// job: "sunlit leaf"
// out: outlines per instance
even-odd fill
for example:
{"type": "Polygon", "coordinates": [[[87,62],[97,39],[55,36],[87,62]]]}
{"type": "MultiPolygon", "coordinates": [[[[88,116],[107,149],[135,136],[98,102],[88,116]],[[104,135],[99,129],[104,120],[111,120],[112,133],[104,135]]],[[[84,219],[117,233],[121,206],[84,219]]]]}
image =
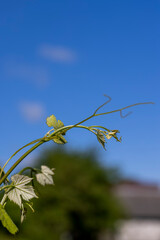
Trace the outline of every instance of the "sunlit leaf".
{"type": "Polygon", "coordinates": [[[112,135],[106,134],[105,135],[108,140],[112,138],[112,135]]]}
{"type": "Polygon", "coordinates": [[[17,227],[12,220],[1,204],[0,205],[0,221],[1,221],[3,226],[6,228],[7,228],[7,230],[12,234],[16,234],[14,233],[18,232],[18,228],[17,227]]]}
{"type": "Polygon", "coordinates": [[[41,173],[36,174],[36,178],[39,183],[44,186],[44,185],[49,184],[49,185],[54,184],[52,175],[54,175],[54,174],[53,170],[52,170],[46,166],[41,166],[41,173]]]}
{"type": "Polygon", "coordinates": [[[64,126],[63,122],[60,120],[58,120],[58,123],[57,126],[58,124],[57,128],[60,128],[64,126]]]}
{"type": "Polygon", "coordinates": [[[51,116],[47,118],[46,122],[49,127],[52,127],[57,128],[58,124],[58,123],[55,116],[53,115],[51,115],[51,116]]]}
{"type": "Polygon", "coordinates": [[[44,165],[41,166],[41,171],[45,174],[55,175],[54,174],[53,170],[52,170],[48,167],[44,165]]]}
{"type": "Polygon", "coordinates": [[[47,184],[52,185],[53,183],[53,179],[51,175],[47,175],[42,173],[38,173],[37,175],[36,173],[36,178],[39,183],[44,186],[45,185],[47,184]]]}
{"type": "Polygon", "coordinates": [[[119,138],[117,137],[117,133],[119,133],[119,131],[117,130],[113,130],[108,132],[105,131],[103,132],[104,134],[107,139],[111,139],[112,137],[116,139],[117,141],[121,142],[121,137],[119,138]]]}
{"type": "Polygon", "coordinates": [[[119,133],[119,131],[117,130],[112,130],[112,132],[109,132],[109,135],[113,136],[117,141],[121,142],[121,138],[122,137],[118,138],[117,133],[119,133]]]}
{"type": "Polygon", "coordinates": [[[22,207],[22,199],[26,201],[28,201],[33,198],[37,198],[37,197],[32,186],[27,184],[31,182],[32,178],[27,177],[27,176],[16,174],[11,177],[12,183],[8,189],[7,188],[6,194],[11,201],[12,201],[21,207],[22,207]]]}

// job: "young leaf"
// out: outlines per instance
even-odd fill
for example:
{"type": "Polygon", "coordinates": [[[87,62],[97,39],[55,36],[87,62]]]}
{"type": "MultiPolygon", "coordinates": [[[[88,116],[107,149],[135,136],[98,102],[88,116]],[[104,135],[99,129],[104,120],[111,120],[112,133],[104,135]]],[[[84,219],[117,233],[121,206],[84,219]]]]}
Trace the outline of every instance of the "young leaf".
{"type": "Polygon", "coordinates": [[[57,128],[60,128],[64,126],[63,122],[60,120],[58,120],[57,128]]]}
{"type": "Polygon", "coordinates": [[[105,132],[105,135],[108,140],[112,138],[112,135],[111,135],[107,133],[107,135],[105,132]]]}
{"type": "Polygon", "coordinates": [[[58,144],[63,144],[67,143],[66,139],[60,134],[57,134],[59,135],[55,135],[53,138],[53,141],[58,144]]]}
{"type": "Polygon", "coordinates": [[[121,142],[121,137],[119,138],[117,137],[117,133],[119,133],[119,131],[117,130],[111,130],[113,131],[109,132],[109,135],[113,137],[118,141],[121,142]]]}
{"type": "Polygon", "coordinates": [[[55,175],[54,174],[53,170],[55,169],[50,169],[50,168],[44,165],[41,166],[41,171],[45,174],[55,175]]]}
{"type": "Polygon", "coordinates": [[[27,208],[23,207],[21,210],[21,224],[23,222],[26,217],[27,212],[27,208]]]}
{"type": "Polygon", "coordinates": [[[26,176],[17,174],[11,177],[12,183],[10,186],[10,188],[8,188],[5,194],[7,195],[9,199],[18,205],[19,205],[20,209],[22,206],[22,199],[26,201],[28,201],[33,198],[37,198],[37,197],[32,186],[30,185],[25,185],[32,181],[31,180],[33,179],[26,176]]]}
{"type": "Polygon", "coordinates": [[[36,178],[39,183],[44,186],[44,185],[48,184],[51,185],[49,184],[54,184],[53,181],[52,175],[54,175],[54,174],[53,170],[52,170],[46,166],[41,166],[41,173],[36,174],[36,178]]]}
{"type": "Polygon", "coordinates": [[[112,130],[113,136],[118,142],[121,142],[122,138],[121,137],[119,138],[117,137],[117,133],[119,133],[119,131],[117,130],[112,130]]]}
{"type": "Polygon", "coordinates": [[[106,150],[105,145],[106,141],[105,140],[104,134],[102,132],[102,130],[101,132],[98,128],[97,131],[97,135],[96,133],[97,137],[98,140],[105,150],[106,150]]]}
{"type": "Polygon", "coordinates": [[[5,210],[1,204],[0,205],[0,221],[1,221],[3,226],[6,228],[7,228],[7,230],[12,234],[16,234],[14,233],[18,232],[18,228],[17,227],[12,220],[5,210]]]}
{"type": "MultiPolygon", "coordinates": [[[[63,122],[60,120],[57,121],[55,116],[53,115],[51,115],[51,116],[47,118],[46,122],[49,127],[51,127],[51,126],[55,128],[53,129],[58,129],[64,126],[63,122]]],[[[63,131],[62,134],[65,135],[65,131],[63,131]]]]}
{"type": "Polygon", "coordinates": [[[111,139],[112,137],[116,139],[117,141],[121,142],[121,137],[119,138],[117,137],[117,133],[119,133],[119,131],[117,130],[113,130],[108,132],[104,131],[103,132],[107,139],[111,139]]]}
{"type": "Polygon", "coordinates": [[[55,116],[53,115],[51,115],[51,116],[47,118],[46,122],[49,127],[53,127],[52,126],[55,128],[57,128],[58,124],[58,123],[55,116]]]}

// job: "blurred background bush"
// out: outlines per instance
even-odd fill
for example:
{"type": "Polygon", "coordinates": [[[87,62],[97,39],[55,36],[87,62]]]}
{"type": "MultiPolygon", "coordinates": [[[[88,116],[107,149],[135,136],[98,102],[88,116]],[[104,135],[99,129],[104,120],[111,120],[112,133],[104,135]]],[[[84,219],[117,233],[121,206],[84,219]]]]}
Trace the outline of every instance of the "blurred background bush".
{"type": "MultiPolygon", "coordinates": [[[[115,230],[115,224],[122,215],[121,208],[112,193],[112,188],[119,178],[118,170],[103,168],[97,158],[96,153],[90,151],[82,153],[78,152],[64,151],[60,148],[52,150],[48,150],[43,153],[36,162],[37,168],[44,164],[56,169],[54,177],[55,186],[49,186],[43,187],[39,185],[36,185],[37,193],[39,195],[39,199],[34,201],[35,214],[33,214],[29,209],[27,218],[21,226],[19,222],[20,214],[18,209],[13,203],[9,204],[9,210],[14,218],[18,226],[19,224],[20,232],[16,239],[23,240],[47,239],[62,240],[81,240],[79,239],[94,240],[99,239],[100,234],[107,231],[110,233],[115,230]],[[17,210],[19,214],[17,216],[17,210]]],[[[0,239],[12,239],[10,235],[3,233],[0,239]]]]}

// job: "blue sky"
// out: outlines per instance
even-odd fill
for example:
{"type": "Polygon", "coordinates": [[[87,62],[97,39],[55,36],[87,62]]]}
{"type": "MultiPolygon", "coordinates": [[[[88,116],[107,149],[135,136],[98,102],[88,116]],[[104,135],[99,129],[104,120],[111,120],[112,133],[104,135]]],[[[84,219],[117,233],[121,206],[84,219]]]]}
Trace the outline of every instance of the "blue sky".
{"type": "MultiPolygon", "coordinates": [[[[1,45],[0,58],[0,81],[1,91],[0,98],[1,106],[0,143],[1,149],[0,153],[1,165],[18,148],[30,141],[43,136],[48,129],[45,123],[46,117],[53,114],[67,124],[75,123],[90,115],[97,107],[105,101],[103,93],[112,97],[112,102],[105,106],[104,111],[111,110],[138,102],[153,101],[155,105],[138,106],[133,109],[133,114],[124,119],[120,118],[119,113],[100,117],[89,121],[87,125],[94,124],[103,125],[111,129],[119,129],[123,139],[121,145],[111,140],[107,145],[106,153],[97,142],[95,137],[82,130],[72,130],[67,136],[67,149],[81,149],[96,148],[104,164],[112,166],[118,166],[125,175],[145,181],[160,183],[160,154],[159,139],[160,129],[159,125],[160,119],[159,105],[160,101],[159,93],[160,87],[160,70],[159,66],[160,62],[160,13],[160,1],[136,0],[93,1],[86,0],[79,1],[19,0],[13,1],[9,0],[0,2],[0,41],[1,45]]],[[[25,160],[26,165],[31,163],[38,151],[25,160]]]]}

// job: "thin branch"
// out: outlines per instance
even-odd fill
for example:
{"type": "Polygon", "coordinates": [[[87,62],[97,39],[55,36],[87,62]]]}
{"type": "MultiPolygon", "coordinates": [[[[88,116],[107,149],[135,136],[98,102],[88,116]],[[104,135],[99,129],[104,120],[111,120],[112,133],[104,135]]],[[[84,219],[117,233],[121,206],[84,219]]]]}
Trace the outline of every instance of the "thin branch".
{"type": "Polygon", "coordinates": [[[124,118],[128,116],[130,114],[132,113],[130,111],[128,114],[124,115],[122,115],[122,111],[128,108],[129,108],[139,105],[150,104],[154,104],[154,102],[146,102],[133,104],[120,109],[114,110],[109,112],[99,113],[99,114],[96,112],[112,100],[111,97],[107,96],[109,95],[104,95],[104,96],[109,98],[110,99],[96,109],[93,114],[88,117],[85,119],[77,123],[70,128],[68,130],[77,126],[78,125],[79,125],[87,121],[92,118],[97,116],[111,114],[111,113],[120,112],[121,117],[124,118]]]}
{"type": "Polygon", "coordinates": [[[103,95],[108,98],[108,100],[100,106],[94,111],[93,116],[98,112],[96,111],[98,111],[104,106],[109,103],[112,99],[111,97],[105,94],[103,95]]]}
{"type": "Polygon", "coordinates": [[[37,139],[25,145],[19,149],[9,158],[1,169],[0,172],[0,178],[1,176],[3,171],[6,166],[13,157],[19,152],[26,147],[31,145],[42,140],[44,138],[40,138],[38,139],[37,139]]]}
{"type": "Polygon", "coordinates": [[[8,160],[0,171],[0,175],[1,174],[4,168],[13,156],[15,156],[19,151],[28,146],[34,143],[36,143],[36,144],[21,156],[11,167],[0,180],[0,186],[8,176],[21,161],[30,153],[35,149],[44,143],[52,139],[52,137],[63,130],[70,130],[71,128],[78,127],[85,128],[91,131],[95,134],[96,133],[87,127],[79,125],[81,124],[92,118],[97,116],[109,114],[117,112],[120,112],[121,116],[124,117],[128,116],[129,113],[124,116],[123,114],[122,116],[122,111],[128,108],[130,108],[138,105],[151,104],[155,104],[152,102],[146,102],[133,104],[125,107],[108,112],[100,113],[98,115],[97,111],[103,107],[105,105],[111,101],[111,99],[109,96],[105,95],[107,98],[108,96],[108,100],[94,111],[94,113],[87,118],[74,125],[66,126],[60,128],[53,132],[50,136],[46,136],[44,137],[31,142],[32,143],[27,144],[15,152],[8,160]]]}
{"type": "Polygon", "coordinates": [[[115,110],[108,112],[107,112],[96,114],[93,116],[97,116],[109,114],[117,112],[120,112],[128,108],[129,108],[139,105],[150,104],[154,104],[154,102],[144,102],[142,103],[138,103],[130,105],[120,109],[115,110]]]}
{"type": "Polygon", "coordinates": [[[122,111],[120,109],[120,114],[121,118],[125,118],[131,114],[132,114],[132,111],[128,112],[127,114],[123,115],[122,111]]]}

